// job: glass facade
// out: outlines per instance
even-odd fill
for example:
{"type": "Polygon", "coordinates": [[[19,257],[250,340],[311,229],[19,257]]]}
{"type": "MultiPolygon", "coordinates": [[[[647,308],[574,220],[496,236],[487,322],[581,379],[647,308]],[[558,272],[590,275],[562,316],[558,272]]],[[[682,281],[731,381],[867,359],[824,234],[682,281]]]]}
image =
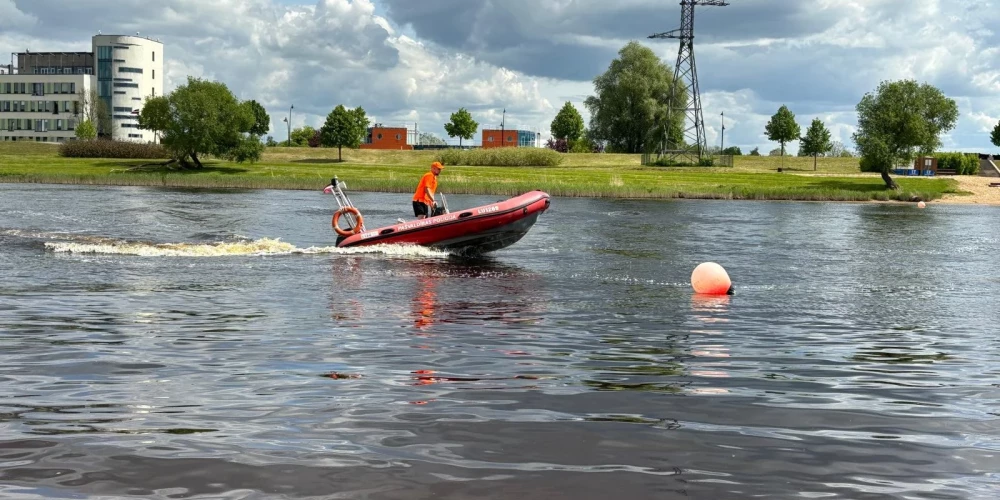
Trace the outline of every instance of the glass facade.
{"type": "Polygon", "coordinates": [[[536,144],[537,133],[531,131],[519,130],[518,133],[518,147],[534,147],[536,144]]]}
{"type": "Polygon", "coordinates": [[[98,79],[98,95],[105,103],[107,109],[111,109],[112,83],[112,70],[113,48],[110,46],[97,46],[97,53],[98,79]]]}

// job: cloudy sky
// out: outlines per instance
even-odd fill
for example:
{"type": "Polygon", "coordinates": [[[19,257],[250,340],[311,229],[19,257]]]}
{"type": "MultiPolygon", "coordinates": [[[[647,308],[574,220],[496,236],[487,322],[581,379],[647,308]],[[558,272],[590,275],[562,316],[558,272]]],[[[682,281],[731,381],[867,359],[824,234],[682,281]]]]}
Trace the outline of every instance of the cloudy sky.
{"type": "MultiPolygon", "coordinates": [[[[606,68],[623,44],[635,39],[652,48],[671,68],[676,58],[676,40],[647,40],[649,34],[676,28],[681,8],[675,0],[155,0],[0,0],[0,52],[90,50],[90,35],[135,32],[163,40],[168,91],[191,75],[223,81],[242,99],[258,99],[272,115],[271,135],[279,141],[288,135],[282,120],[293,103],[293,126],[318,125],[335,105],[362,106],[380,123],[413,127],[447,138],[442,128],[451,112],[466,106],[483,127],[499,127],[502,109],[506,108],[506,126],[540,131],[547,138],[551,120],[564,102],[570,101],[589,119],[582,101],[593,92],[591,81],[606,68]]],[[[726,112],[726,145],[738,145],[746,152],[758,146],[763,154],[777,146],[764,137],[764,124],[782,103],[789,106],[804,130],[814,117],[824,119],[836,139],[848,145],[856,120],[854,105],[882,79],[914,78],[934,84],[958,102],[961,114],[958,126],[945,139],[945,148],[973,151],[990,150],[988,132],[1000,119],[1000,22],[1000,0],[731,0],[731,6],[698,8],[696,53],[709,144],[720,144],[720,113],[726,112]]]]}

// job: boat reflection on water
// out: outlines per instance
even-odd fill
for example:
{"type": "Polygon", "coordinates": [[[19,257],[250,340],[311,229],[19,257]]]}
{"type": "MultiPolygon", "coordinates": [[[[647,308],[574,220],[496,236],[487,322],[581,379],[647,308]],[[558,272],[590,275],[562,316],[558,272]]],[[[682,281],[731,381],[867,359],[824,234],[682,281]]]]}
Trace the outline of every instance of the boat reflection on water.
{"type": "Polygon", "coordinates": [[[431,333],[436,325],[462,325],[467,332],[470,326],[488,327],[497,322],[506,325],[531,325],[540,321],[545,310],[544,277],[534,272],[493,258],[431,257],[391,257],[365,254],[334,257],[331,261],[330,303],[331,317],[340,326],[358,326],[388,317],[404,318],[408,325],[424,335],[431,333]]]}

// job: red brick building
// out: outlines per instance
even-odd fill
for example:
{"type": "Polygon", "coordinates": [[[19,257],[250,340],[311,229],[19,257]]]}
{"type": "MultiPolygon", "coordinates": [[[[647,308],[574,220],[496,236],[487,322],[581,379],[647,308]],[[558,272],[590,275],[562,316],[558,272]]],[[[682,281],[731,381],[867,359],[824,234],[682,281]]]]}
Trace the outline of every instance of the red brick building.
{"type": "Polygon", "coordinates": [[[412,150],[413,146],[408,143],[408,131],[406,127],[384,127],[379,124],[369,127],[365,138],[360,146],[360,149],[402,150],[412,150]]]}
{"type": "Polygon", "coordinates": [[[513,147],[540,147],[540,134],[531,131],[512,129],[482,129],[482,148],[513,147]]]}

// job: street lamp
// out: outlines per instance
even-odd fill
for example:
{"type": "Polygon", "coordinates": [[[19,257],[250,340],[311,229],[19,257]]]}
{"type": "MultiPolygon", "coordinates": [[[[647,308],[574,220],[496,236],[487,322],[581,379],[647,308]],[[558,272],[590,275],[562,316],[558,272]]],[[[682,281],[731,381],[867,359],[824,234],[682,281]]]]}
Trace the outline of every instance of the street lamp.
{"type": "Polygon", "coordinates": [[[289,116],[285,119],[284,120],[287,124],[288,131],[287,144],[289,148],[290,146],[291,120],[292,110],[293,108],[294,110],[294,105],[290,105],[289,116]]]}
{"type": "Polygon", "coordinates": [[[504,147],[505,141],[505,133],[504,129],[505,119],[505,108],[503,108],[502,120],[501,125],[501,138],[500,136],[501,142],[500,147],[504,147]]]}
{"type": "Polygon", "coordinates": [[[722,119],[722,143],[721,147],[720,154],[724,154],[724,135],[725,131],[724,118],[724,112],[721,113],[722,119]]]}

